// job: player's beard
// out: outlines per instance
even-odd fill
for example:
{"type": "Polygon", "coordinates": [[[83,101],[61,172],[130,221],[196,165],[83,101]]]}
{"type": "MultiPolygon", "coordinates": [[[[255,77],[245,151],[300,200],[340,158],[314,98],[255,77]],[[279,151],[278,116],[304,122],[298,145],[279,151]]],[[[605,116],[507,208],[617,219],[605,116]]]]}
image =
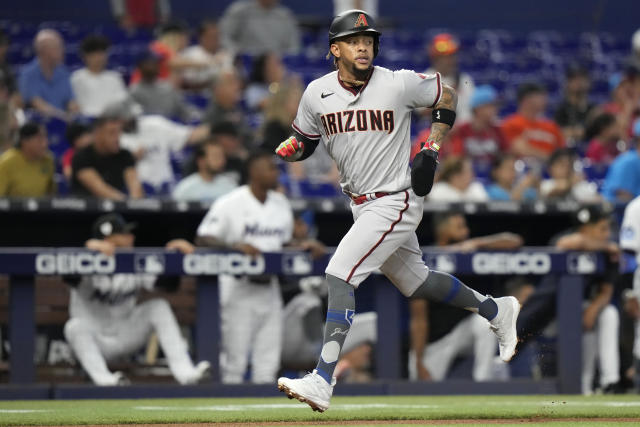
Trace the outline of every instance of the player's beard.
{"type": "Polygon", "coordinates": [[[365,69],[358,69],[355,61],[350,64],[349,64],[351,69],[350,71],[353,76],[359,81],[366,81],[369,76],[372,67],[372,63],[370,63],[368,67],[365,69]]]}

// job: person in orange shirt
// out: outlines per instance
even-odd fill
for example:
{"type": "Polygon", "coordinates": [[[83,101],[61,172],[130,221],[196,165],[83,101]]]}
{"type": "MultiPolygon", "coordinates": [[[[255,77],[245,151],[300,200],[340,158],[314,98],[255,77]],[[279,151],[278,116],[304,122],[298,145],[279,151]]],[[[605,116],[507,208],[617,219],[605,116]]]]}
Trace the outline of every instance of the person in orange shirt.
{"type": "Polygon", "coordinates": [[[501,127],[511,152],[520,157],[527,157],[536,158],[544,162],[555,149],[565,146],[565,142],[560,129],[554,122],[544,117],[548,102],[546,89],[541,85],[533,83],[525,83],[518,88],[518,111],[505,119],[501,127]]]}
{"type": "MultiPolygon", "coordinates": [[[[209,66],[209,62],[189,59],[178,55],[187,45],[189,41],[188,28],[179,22],[172,22],[164,25],[159,29],[159,37],[149,45],[149,50],[160,59],[160,65],[158,77],[159,80],[169,80],[176,87],[180,87],[180,73],[190,69],[200,70],[209,66]]],[[[132,85],[139,82],[142,78],[140,70],[137,67],[131,76],[130,83],[132,85]]]]}

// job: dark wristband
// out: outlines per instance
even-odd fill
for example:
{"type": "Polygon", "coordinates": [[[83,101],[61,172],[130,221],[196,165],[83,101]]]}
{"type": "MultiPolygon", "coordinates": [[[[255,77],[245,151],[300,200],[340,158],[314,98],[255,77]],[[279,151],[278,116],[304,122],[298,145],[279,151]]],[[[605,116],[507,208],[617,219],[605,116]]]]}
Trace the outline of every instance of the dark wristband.
{"type": "Polygon", "coordinates": [[[432,110],[432,123],[443,123],[453,127],[456,117],[455,111],[448,109],[441,108],[437,108],[432,110]]]}

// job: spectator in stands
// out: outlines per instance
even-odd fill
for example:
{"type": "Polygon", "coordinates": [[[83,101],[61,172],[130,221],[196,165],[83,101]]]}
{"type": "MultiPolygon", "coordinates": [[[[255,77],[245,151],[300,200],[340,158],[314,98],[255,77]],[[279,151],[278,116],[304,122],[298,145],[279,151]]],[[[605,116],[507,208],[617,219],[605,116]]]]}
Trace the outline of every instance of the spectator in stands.
{"type": "Polygon", "coordinates": [[[196,144],[208,137],[210,130],[209,125],[191,126],[186,126],[172,121],[160,115],[154,114],[141,114],[140,107],[130,100],[108,106],[105,115],[113,117],[119,117],[123,122],[123,133],[120,139],[120,146],[133,154],[136,160],[136,171],[147,195],[169,195],[176,181],[171,162],[172,155],[179,153],[188,145],[196,144]]]}
{"type": "Polygon", "coordinates": [[[145,196],[135,168],[135,159],[129,151],[121,148],[119,144],[122,131],[122,122],[119,116],[108,116],[104,114],[93,123],[93,140],[92,144],[76,152],[72,161],[72,183],[71,190],[73,194],[86,197],[94,196],[105,199],[122,200],[128,198],[140,198],[145,196]]]}
{"type": "Polygon", "coordinates": [[[10,40],[6,33],[0,28],[0,72],[3,77],[4,84],[10,95],[12,96],[17,94],[17,87],[15,75],[13,68],[9,63],[7,57],[8,49],[9,51],[10,40]]]}
{"type": "MultiPolygon", "coordinates": [[[[64,325],[64,335],[81,365],[94,383],[101,386],[127,385],[128,381],[122,372],[110,372],[106,362],[119,358],[132,355],[147,343],[152,333],[156,334],[173,376],[180,384],[195,384],[206,376],[210,368],[209,362],[203,361],[194,366],[188,352],[186,342],[181,335],[178,323],[167,301],[161,298],[153,298],[139,304],[137,300],[140,293],[157,289],[178,289],[180,277],[158,276],[151,274],[115,274],[66,278],[72,287],[69,308],[70,319],[64,325]]],[[[84,245],[89,249],[98,251],[107,256],[113,256],[117,249],[132,249],[134,245],[133,224],[127,223],[121,215],[112,213],[99,217],[93,225],[93,236],[84,245]]],[[[164,248],[170,250],[177,250],[185,254],[194,253],[194,246],[182,238],[168,241],[164,248]]]]}
{"type": "Polygon", "coordinates": [[[430,74],[435,72],[439,72],[442,78],[442,82],[453,87],[456,91],[458,97],[458,101],[456,109],[458,123],[468,122],[471,118],[471,98],[475,89],[473,78],[467,73],[460,71],[458,61],[459,42],[454,36],[448,33],[442,33],[437,35],[433,38],[428,46],[428,55],[432,66],[424,74],[430,74]]]}
{"type": "Polygon", "coordinates": [[[13,95],[10,89],[10,84],[4,71],[0,69],[0,154],[13,146],[15,139],[15,135],[19,128],[21,120],[25,118],[21,109],[17,108],[19,96],[16,91],[13,95]]]}
{"type": "Polygon", "coordinates": [[[591,202],[599,202],[601,199],[597,191],[597,184],[586,181],[582,173],[576,170],[576,157],[570,149],[563,148],[553,152],[548,161],[547,168],[549,178],[542,181],[540,187],[540,193],[542,198],[559,201],[570,200],[586,203],[591,202]]]}
{"type": "Polygon", "coordinates": [[[211,136],[223,147],[226,160],[226,165],[224,171],[239,184],[245,182],[246,178],[245,173],[245,162],[249,155],[249,153],[243,146],[237,127],[232,122],[219,122],[211,128],[211,136]]]}
{"type": "Polygon", "coordinates": [[[186,69],[182,74],[182,83],[184,88],[198,90],[202,90],[209,89],[214,79],[221,71],[233,69],[233,56],[226,50],[221,48],[220,43],[219,27],[215,21],[211,20],[205,20],[199,25],[197,34],[198,44],[186,48],[181,54],[182,59],[194,62],[208,63],[207,67],[202,68],[186,69]]]}
{"type": "Polygon", "coordinates": [[[245,147],[248,148],[253,144],[253,134],[251,129],[248,124],[244,113],[240,107],[240,103],[242,98],[242,81],[235,70],[227,70],[218,75],[214,82],[212,97],[204,116],[203,121],[209,123],[212,128],[222,122],[228,122],[233,124],[236,128],[245,147]]]}
{"type": "Polygon", "coordinates": [[[603,110],[615,115],[625,138],[632,135],[632,123],[638,118],[640,118],[640,69],[634,65],[628,65],[622,73],[612,75],[609,82],[611,91],[611,101],[602,106],[603,110]]]}
{"type": "Polygon", "coordinates": [[[186,121],[197,117],[197,113],[186,104],[181,93],[172,85],[167,81],[159,79],[160,60],[152,51],[142,57],[138,62],[138,68],[141,78],[137,83],[133,84],[130,90],[131,98],[142,107],[144,114],[152,114],[161,115],[167,118],[171,118],[186,121]]]}
{"type": "Polygon", "coordinates": [[[90,35],[82,41],[80,48],[85,67],[75,71],[71,76],[71,83],[74,94],[82,114],[91,117],[96,117],[102,114],[107,105],[124,100],[128,95],[122,76],[117,72],[106,69],[108,58],[108,51],[110,44],[108,39],[99,35],[90,35]]]}
{"type": "Polygon", "coordinates": [[[577,64],[573,64],[567,68],[565,80],[564,99],[556,110],[554,118],[556,122],[562,130],[565,138],[570,145],[574,145],[583,140],[587,121],[595,105],[589,101],[589,93],[591,85],[589,73],[587,69],[577,64]]]}
{"type": "Polygon", "coordinates": [[[249,83],[245,91],[246,105],[253,110],[263,110],[265,106],[270,93],[274,93],[278,90],[278,86],[283,83],[286,74],[286,70],[281,58],[275,53],[270,52],[261,55],[254,61],[249,83]]]}
{"type": "Polygon", "coordinates": [[[156,0],[138,1],[116,0],[110,0],[111,8],[113,14],[120,26],[126,31],[131,32],[138,28],[153,28],[159,23],[167,22],[171,14],[171,6],[169,0],[156,0]]]}
{"type": "Polygon", "coordinates": [[[64,55],[64,44],[61,36],[57,31],[50,29],[45,29],[38,32],[34,40],[34,48],[37,56],[22,69],[19,78],[19,90],[25,104],[46,116],[56,117],[63,120],[69,120],[70,116],[78,112],[78,105],[74,99],[70,81],[70,73],[63,63],[64,55]]]}
{"type": "Polygon", "coordinates": [[[300,49],[301,41],[300,32],[296,18],[292,11],[286,7],[279,4],[279,0],[236,0],[227,8],[222,17],[220,24],[224,47],[235,53],[251,55],[255,56],[268,52],[277,52],[283,54],[297,54],[300,49]]]}
{"type": "Polygon", "coordinates": [[[336,16],[341,13],[348,10],[355,9],[364,10],[370,15],[375,18],[378,16],[378,0],[333,0],[334,7],[334,11],[333,16],[336,16]]]}
{"type": "Polygon", "coordinates": [[[632,127],[633,131],[633,139],[631,142],[629,150],[616,158],[609,168],[603,185],[602,192],[603,196],[611,202],[625,204],[635,197],[640,195],[640,156],[638,152],[638,144],[640,141],[640,119],[637,119],[632,127]]]}
{"type": "Polygon", "coordinates": [[[592,165],[601,165],[606,166],[610,165],[617,156],[626,149],[626,144],[621,139],[621,134],[619,124],[616,118],[613,114],[604,112],[593,119],[587,128],[585,137],[589,142],[586,152],[585,157],[590,160],[592,165]]]}
{"type": "Polygon", "coordinates": [[[432,190],[428,196],[428,201],[457,202],[481,202],[488,201],[489,197],[483,185],[475,179],[472,162],[469,157],[450,157],[443,162],[438,180],[433,186],[432,190]]]}
{"type": "Polygon", "coordinates": [[[43,126],[33,122],[29,122],[20,127],[17,146],[9,149],[0,156],[0,197],[40,197],[53,195],[56,190],[54,179],[54,162],[52,154],[47,149],[48,144],[46,132],[43,126]]]}
{"type": "Polygon", "coordinates": [[[554,150],[565,145],[563,136],[558,126],[552,121],[544,118],[548,100],[546,88],[536,83],[527,83],[519,86],[517,95],[518,109],[516,113],[506,118],[502,124],[502,130],[508,142],[511,151],[518,156],[536,159],[545,161],[554,150]]]}
{"type": "Polygon", "coordinates": [[[65,138],[69,145],[70,146],[64,153],[61,160],[63,173],[68,182],[71,182],[72,178],[72,162],[74,154],[78,151],[90,145],[92,141],[92,135],[90,127],[80,122],[72,122],[67,127],[65,134],[65,138]]]}
{"type": "Polygon", "coordinates": [[[211,138],[195,146],[194,159],[197,167],[197,171],[184,178],[178,183],[173,191],[172,196],[175,200],[182,201],[199,201],[205,203],[210,203],[214,201],[219,197],[229,192],[238,186],[237,180],[228,174],[224,173],[226,160],[223,147],[215,139],[211,138]]]}
{"type": "Polygon", "coordinates": [[[510,200],[519,201],[534,201],[537,197],[537,188],[540,182],[540,176],[531,170],[525,175],[518,179],[517,173],[515,165],[516,159],[514,155],[507,153],[497,157],[493,162],[491,170],[491,184],[487,186],[487,192],[491,200],[499,200],[506,201],[510,200]]]}
{"type": "MultiPolygon", "coordinates": [[[[507,143],[498,124],[498,115],[497,94],[494,88],[488,85],[480,85],[474,91],[470,103],[472,114],[470,121],[462,123],[451,132],[450,141],[442,146],[446,154],[452,154],[460,156],[469,156],[473,161],[475,169],[487,170],[498,154],[507,150],[507,143]]],[[[420,140],[426,141],[426,138],[420,140]]]]}
{"type": "MultiPolygon", "coordinates": [[[[180,53],[185,49],[189,41],[188,27],[181,22],[177,21],[163,23],[158,30],[158,38],[150,44],[149,50],[159,58],[158,80],[167,81],[177,88],[181,85],[180,78],[183,72],[190,69],[197,70],[201,70],[208,67],[210,63],[182,57],[180,53]]],[[[142,72],[139,68],[133,72],[130,82],[132,85],[143,79],[142,72]]]]}
{"type": "MultiPolygon", "coordinates": [[[[408,368],[410,380],[428,380],[441,381],[445,379],[454,360],[461,355],[473,355],[474,359],[472,378],[477,381],[485,381],[492,380],[494,375],[494,362],[497,346],[497,340],[490,330],[487,321],[479,315],[453,308],[437,302],[430,302],[425,299],[413,299],[409,301],[410,317],[410,348],[408,368]]],[[[454,250],[464,251],[517,249],[522,246],[523,240],[520,236],[510,233],[502,233],[483,237],[469,238],[469,232],[464,215],[456,211],[450,211],[434,216],[434,225],[435,245],[454,250]]]]}
{"type": "Polygon", "coordinates": [[[593,383],[597,359],[600,376],[600,385],[605,392],[614,392],[620,379],[619,370],[620,361],[619,348],[619,325],[620,321],[618,309],[611,304],[617,272],[617,263],[620,252],[618,245],[611,240],[611,220],[609,211],[599,206],[581,208],[576,215],[578,225],[576,229],[562,233],[554,239],[554,246],[558,249],[570,251],[607,251],[615,263],[610,266],[605,276],[591,276],[590,285],[585,293],[586,299],[584,306],[582,321],[583,328],[582,389],[583,394],[591,394],[593,390],[593,383]]]}
{"type": "Polygon", "coordinates": [[[269,151],[274,151],[281,142],[289,137],[291,133],[291,124],[296,115],[298,106],[303,92],[303,89],[299,81],[295,79],[290,79],[284,83],[277,85],[264,101],[264,122],[261,130],[262,138],[262,142],[261,147],[269,151]]]}

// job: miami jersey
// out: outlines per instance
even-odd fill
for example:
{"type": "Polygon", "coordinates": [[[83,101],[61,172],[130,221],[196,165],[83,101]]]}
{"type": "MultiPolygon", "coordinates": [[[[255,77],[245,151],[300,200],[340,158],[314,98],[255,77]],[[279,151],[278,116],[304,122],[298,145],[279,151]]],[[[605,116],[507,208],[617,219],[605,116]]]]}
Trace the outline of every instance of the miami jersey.
{"type": "Polygon", "coordinates": [[[411,184],[409,163],[411,146],[410,123],[412,110],[421,107],[434,107],[443,93],[440,74],[425,75],[408,70],[393,71],[374,65],[369,78],[359,91],[344,84],[338,77],[337,70],[310,83],[303,95],[292,128],[311,140],[322,140],[329,154],[335,161],[339,170],[341,187],[346,192],[358,195],[377,192],[395,192],[409,188],[411,184]]]}
{"type": "Polygon", "coordinates": [[[263,252],[277,252],[282,250],[283,245],[291,241],[293,228],[293,214],[289,203],[285,196],[275,191],[269,191],[263,204],[254,196],[249,187],[245,185],[234,190],[218,199],[211,207],[199,226],[197,232],[198,236],[211,236],[228,245],[246,243],[251,245],[263,252]]]}

